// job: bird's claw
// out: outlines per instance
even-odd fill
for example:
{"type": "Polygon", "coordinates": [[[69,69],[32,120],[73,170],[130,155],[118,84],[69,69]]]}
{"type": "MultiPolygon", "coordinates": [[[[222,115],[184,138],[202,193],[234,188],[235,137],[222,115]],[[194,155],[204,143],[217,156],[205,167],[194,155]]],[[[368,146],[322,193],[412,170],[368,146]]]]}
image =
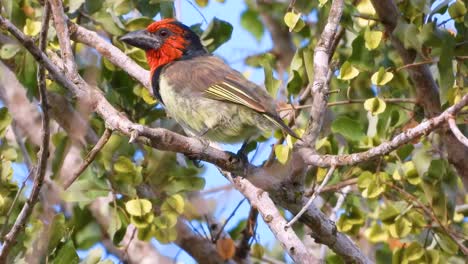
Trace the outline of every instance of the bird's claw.
{"type": "Polygon", "coordinates": [[[139,125],[137,125],[131,128],[129,143],[134,143],[138,137],[139,137],[143,130],[143,126],[139,125]]]}

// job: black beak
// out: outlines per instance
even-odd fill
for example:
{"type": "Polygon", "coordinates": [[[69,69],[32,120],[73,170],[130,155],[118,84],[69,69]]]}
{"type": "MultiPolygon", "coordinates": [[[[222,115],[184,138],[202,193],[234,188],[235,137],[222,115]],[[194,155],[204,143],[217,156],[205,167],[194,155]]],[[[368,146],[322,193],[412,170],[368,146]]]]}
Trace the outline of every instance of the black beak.
{"type": "Polygon", "coordinates": [[[126,34],[120,37],[119,39],[124,42],[130,45],[140,48],[144,50],[157,49],[159,48],[161,43],[160,41],[155,35],[151,33],[146,30],[137,30],[139,31],[134,31],[126,34]]]}

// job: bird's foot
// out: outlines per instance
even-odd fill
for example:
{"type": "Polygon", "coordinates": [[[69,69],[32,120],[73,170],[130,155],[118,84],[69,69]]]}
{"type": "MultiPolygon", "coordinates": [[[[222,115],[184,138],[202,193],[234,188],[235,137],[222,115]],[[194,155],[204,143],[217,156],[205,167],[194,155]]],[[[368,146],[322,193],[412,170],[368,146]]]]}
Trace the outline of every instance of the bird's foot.
{"type": "MultiPolygon", "coordinates": [[[[202,168],[203,166],[204,165],[200,163],[203,161],[199,159],[199,155],[196,153],[192,153],[194,154],[185,154],[186,157],[193,162],[194,166],[198,168],[202,168]]],[[[209,146],[210,146],[210,142],[207,140],[201,137],[196,137],[202,145],[201,150],[199,153],[204,153],[209,146]]]]}
{"type": "Polygon", "coordinates": [[[129,143],[134,143],[138,137],[142,134],[144,127],[141,125],[136,125],[131,128],[129,143]]]}

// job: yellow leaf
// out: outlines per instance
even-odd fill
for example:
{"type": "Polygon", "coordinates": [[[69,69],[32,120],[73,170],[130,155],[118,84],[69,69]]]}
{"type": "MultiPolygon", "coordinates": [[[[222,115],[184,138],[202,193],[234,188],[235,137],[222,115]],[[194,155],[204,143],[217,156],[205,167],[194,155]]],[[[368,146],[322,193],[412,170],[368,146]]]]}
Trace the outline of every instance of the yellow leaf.
{"type": "Polygon", "coordinates": [[[365,45],[367,49],[371,50],[376,49],[379,45],[381,41],[383,34],[381,31],[374,31],[367,29],[366,30],[364,34],[365,44],[365,45]]]}
{"type": "Polygon", "coordinates": [[[167,198],[164,202],[161,207],[161,211],[164,212],[171,212],[175,213],[179,215],[183,213],[184,211],[185,203],[183,198],[180,194],[176,194],[167,198]]]}
{"type": "Polygon", "coordinates": [[[368,111],[374,116],[384,112],[386,108],[386,102],[381,99],[377,97],[373,98],[371,98],[366,100],[364,103],[364,108],[368,111]]]}
{"type": "Polygon", "coordinates": [[[394,75],[390,72],[386,72],[384,68],[382,67],[380,67],[379,71],[373,74],[371,78],[372,83],[375,85],[383,86],[392,80],[394,75]]]}
{"type": "Polygon", "coordinates": [[[290,149],[288,146],[282,145],[276,145],[275,148],[275,154],[278,160],[281,164],[285,164],[288,161],[289,157],[290,149]]]}
{"type": "Polygon", "coordinates": [[[354,78],[359,75],[359,70],[354,67],[347,61],[342,65],[342,66],[340,70],[340,74],[338,78],[342,80],[350,80],[354,78]]]}
{"type": "Polygon", "coordinates": [[[152,205],[150,201],[145,199],[135,199],[129,201],[125,203],[126,210],[130,215],[137,216],[142,216],[151,212],[152,208],[152,205]]]}
{"type": "Polygon", "coordinates": [[[299,32],[305,25],[304,21],[301,18],[301,13],[289,12],[287,12],[284,17],[284,21],[285,23],[289,28],[290,33],[292,31],[299,32]]]}
{"type": "Polygon", "coordinates": [[[41,22],[37,21],[34,21],[30,19],[26,19],[26,23],[23,30],[26,35],[33,36],[37,35],[40,32],[41,28],[41,22]]]}

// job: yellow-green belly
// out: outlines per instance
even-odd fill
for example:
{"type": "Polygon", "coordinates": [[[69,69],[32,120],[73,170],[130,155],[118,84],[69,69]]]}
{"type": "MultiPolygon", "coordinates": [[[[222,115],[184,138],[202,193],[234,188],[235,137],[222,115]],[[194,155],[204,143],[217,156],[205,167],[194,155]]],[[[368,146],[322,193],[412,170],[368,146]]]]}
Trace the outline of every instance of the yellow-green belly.
{"type": "Polygon", "coordinates": [[[181,92],[177,92],[168,85],[163,78],[160,81],[160,94],[165,106],[167,113],[179,123],[190,136],[199,136],[217,142],[233,143],[240,142],[259,135],[262,131],[267,130],[272,128],[272,124],[262,116],[254,111],[247,108],[247,107],[231,103],[211,99],[200,96],[189,96],[181,92]]]}

